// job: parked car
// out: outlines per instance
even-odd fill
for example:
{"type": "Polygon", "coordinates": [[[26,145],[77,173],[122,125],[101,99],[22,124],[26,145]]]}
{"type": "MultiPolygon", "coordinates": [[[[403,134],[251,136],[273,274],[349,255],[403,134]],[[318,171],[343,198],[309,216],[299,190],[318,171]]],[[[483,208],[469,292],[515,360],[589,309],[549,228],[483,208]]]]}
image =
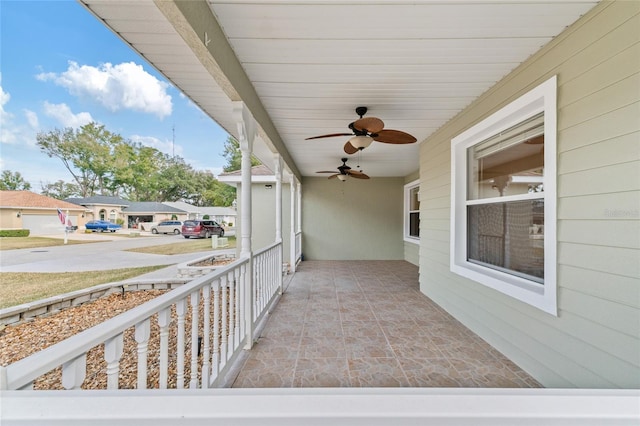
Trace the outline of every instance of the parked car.
{"type": "Polygon", "coordinates": [[[186,220],[182,227],[182,233],[185,238],[195,237],[198,238],[209,238],[213,235],[220,237],[224,236],[224,228],[216,222],[212,220],[186,220]]]}
{"type": "Polygon", "coordinates": [[[119,229],[121,229],[121,225],[117,224],[104,220],[93,220],[85,223],[85,228],[94,232],[104,232],[108,231],[111,232],[115,232],[119,229]]]}
{"type": "Polygon", "coordinates": [[[162,233],[165,234],[172,233],[177,235],[181,233],[183,222],[175,220],[166,220],[168,221],[163,221],[151,227],[151,232],[154,234],[162,233]]]}

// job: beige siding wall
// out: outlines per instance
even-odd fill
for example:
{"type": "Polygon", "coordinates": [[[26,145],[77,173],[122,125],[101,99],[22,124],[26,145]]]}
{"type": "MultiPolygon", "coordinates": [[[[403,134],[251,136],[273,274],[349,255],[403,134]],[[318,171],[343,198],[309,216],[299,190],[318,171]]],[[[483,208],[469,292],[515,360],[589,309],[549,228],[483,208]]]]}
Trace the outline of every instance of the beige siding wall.
{"type": "Polygon", "coordinates": [[[308,260],[404,260],[403,233],[403,194],[404,180],[400,178],[373,178],[369,180],[348,179],[345,183],[335,179],[305,177],[302,183],[302,202],[304,207],[302,213],[303,256],[308,260]]]}
{"type": "Polygon", "coordinates": [[[421,145],[421,217],[420,278],[421,290],[548,387],[623,388],[640,388],[640,23],[640,1],[616,1],[602,3],[509,75],[421,145]],[[558,318],[449,272],[450,193],[450,143],[452,138],[555,74],[558,76],[558,318]]]}

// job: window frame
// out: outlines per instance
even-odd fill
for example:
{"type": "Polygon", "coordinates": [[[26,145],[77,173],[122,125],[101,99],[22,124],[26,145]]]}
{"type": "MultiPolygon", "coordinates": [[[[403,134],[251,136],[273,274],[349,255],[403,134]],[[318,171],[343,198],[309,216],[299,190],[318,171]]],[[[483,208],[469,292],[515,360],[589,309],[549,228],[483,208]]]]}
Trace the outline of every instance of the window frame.
{"type": "Polygon", "coordinates": [[[404,241],[415,244],[419,244],[420,240],[420,236],[414,236],[410,235],[410,217],[411,213],[417,212],[420,217],[420,210],[411,210],[411,193],[416,187],[418,190],[418,199],[420,199],[419,185],[419,179],[417,179],[404,185],[404,197],[403,220],[403,235],[404,241]]]}
{"type": "MultiPolygon", "coordinates": [[[[557,317],[557,230],[556,200],[557,104],[557,76],[554,76],[457,136],[451,140],[451,228],[450,251],[450,270],[454,273],[470,279],[551,314],[557,317]],[[468,163],[467,150],[472,147],[481,143],[505,130],[541,112],[544,112],[544,175],[543,179],[544,221],[545,225],[544,240],[544,282],[541,284],[529,279],[517,276],[467,261],[467,235],[468,175],[468,163]]],[[[506,202],[511,197],[503,197],[506,202]]],[[[479,203],[476,199],[471,203],[479,203]]],[[[537,193],[534,198],[540,198],[537,193]]]]}

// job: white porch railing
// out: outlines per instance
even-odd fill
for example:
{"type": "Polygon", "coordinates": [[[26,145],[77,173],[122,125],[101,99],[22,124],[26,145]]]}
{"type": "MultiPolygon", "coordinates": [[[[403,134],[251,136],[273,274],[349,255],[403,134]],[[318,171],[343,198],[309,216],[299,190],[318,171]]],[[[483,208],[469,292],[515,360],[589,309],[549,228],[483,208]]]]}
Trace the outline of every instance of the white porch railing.
{"type": "Polygon", "coordinates": [[[280,289],[282,273],[282,256],[281,243],[275,243],[253,254],[253,258],[254,289],[256,293],[254,297],[254,301],[253,318],[254,324],[258,324],[262,319],[266,313],[268,308],[275,297],[280,293],[280,289]]]}
{"type": "MultiPolygon", "coordinates": [[[[137,389],[158,388],[206,388],[220,386],[234,361],[240,354],[246,342],[245,321],[246,280],[251,279],[246,273],[249,258],[241,258],[233,263],[192,281],[183,286],[28,357],[0,369],[0,390],[31,390],[39,377],[61,367],[61,387],[65,389],[80,389],[87,376],[87,354],[93,350],[104,349],[104,361],[107,367],[97,371],[91,371],[90,375],[106,375],[106,389],[119,389],[119,375],[122,365],[137,365],[136,371],[137,389]],[[135,349],[122,358],[125,338],[135,340],[135,349]],[[154,378],[149,377],[149,372],[154,372],[154,378]],[[176,348],[170,353],[169,347],[176,348]],[[151,351],[150,346],[157,348],[151,351]]],[[[282,274],[281,243],[276,243],[253,255],[254,268],[253,287],[254,324],[260,321],[271,302],[277,296],[279,287],[278,273],[282,274]]]]}

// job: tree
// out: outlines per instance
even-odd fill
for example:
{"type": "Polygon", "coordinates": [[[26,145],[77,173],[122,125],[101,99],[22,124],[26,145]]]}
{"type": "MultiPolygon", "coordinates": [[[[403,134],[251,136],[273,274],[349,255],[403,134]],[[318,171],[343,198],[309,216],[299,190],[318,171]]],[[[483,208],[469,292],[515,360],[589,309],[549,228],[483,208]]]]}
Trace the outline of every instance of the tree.
{"type": "Polygon", "coordinates": [[[76,184],[65,182],[63,180],[59,180],[54,183],[47,183],[45,184],[41,183],[42,191],[41,189],[41,194],[52,198],[60,199],[64,199],[72,197],[79,197],[81,193],[80,188],[76,184]]]}
{"type": "MultiPolygon", "coordinates": [[[[229,172],[239,170],[241,169],[241,159],[242,155],[239,143],[236,139],[231,136],[228,136],[224,146],[224,150],[222,156],[226,158],[227,164],[223,168],[224,172],[229,172]]],[[[258,159],[251,155],[251,165],[254,166],[262,164],[258,159]]]]}
{"type": "Polygon", "coordinates": [[[193,176],[194,190],[189,196],[183,200],[197,206],[230,206],[236,197],[236,192],[234,187],[219,182],[215,177],[211,171],[195,171],[193,176]]]}
{"type": "Polygon", "coordinates": [[[52,158],[58,158],[72,175],[74,180],[80,189],[82,198],[98,193],[105,195],[113,189],[112,183],[113,161],[116,148],[124,142],[121,136],[112,133],[105,129],[104,125],[99,125],[93,122],[82,126],[78,131],[68,127],[63,130],[55,129],[47,133],[37,133],[37,144],[43,152],[52,158]]]}
{"type": "Polygon", "coordinates": [[[22,176],[19,172],[12,172],[9,170],[3,170],[0,179],[0,190],[30,190],[31,186],[29,182],[26,182],[22,176]]]}

